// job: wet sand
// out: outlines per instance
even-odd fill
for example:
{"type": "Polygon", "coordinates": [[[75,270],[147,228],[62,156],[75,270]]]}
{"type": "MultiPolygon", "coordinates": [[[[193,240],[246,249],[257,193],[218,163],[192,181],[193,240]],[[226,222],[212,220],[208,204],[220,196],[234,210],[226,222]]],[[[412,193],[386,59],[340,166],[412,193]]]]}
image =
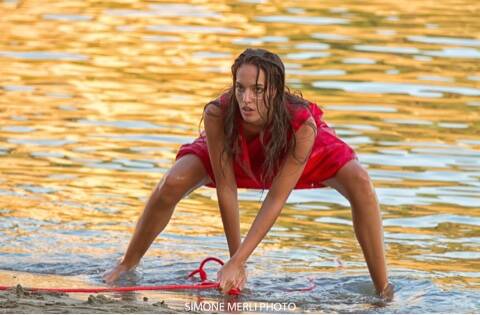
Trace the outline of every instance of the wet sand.
{"type": "Polygon", "coordinates": [[[53,292],[36,292],[28,291],[27,287],[90,287],[83,279],[74,277],[66,277],[51,275],[38,275],[26,273],[0,271],[0,285],[12,287],[8,290],[0,291],[0,314],[17,313],[125,313],[180,313],[178,305],[175,309],[169,306],[165,300],[171,300],[167,297],[164,301],[161,297],[162,293],[150,294],[142,294],[142,292],[133,292],[118,294],[109,293],[101,294],[91,294],[77,293],[69,294],[53,292]]]}
{"type": "Polygon", "coordinates": [[[68,294],[47,292],[31,292],[24,289],[21,285],[18,285],[10,290],[0,292],[0,314],[9,313],[106,313],[177,313],[179,312],[170,308],[163,301],[159,302],[149,302],[146,296],[143,301],[124,301],[108,297],[102,294],[92,294],[87,296],[86,300],[72,297],[68,294]]]}

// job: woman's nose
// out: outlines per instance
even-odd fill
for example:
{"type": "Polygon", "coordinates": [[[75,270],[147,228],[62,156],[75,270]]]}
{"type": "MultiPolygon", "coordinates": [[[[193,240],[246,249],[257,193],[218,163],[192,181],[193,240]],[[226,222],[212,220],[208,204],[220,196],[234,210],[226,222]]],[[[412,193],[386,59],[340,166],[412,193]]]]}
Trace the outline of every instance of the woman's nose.
{"type": "Polygon", "coordinates": [[[253,92],[249,89],[246,89],[244,93],[243,94],[243,100],[246,104],[247,103],[251,101],[253,96],[253,92]]]}

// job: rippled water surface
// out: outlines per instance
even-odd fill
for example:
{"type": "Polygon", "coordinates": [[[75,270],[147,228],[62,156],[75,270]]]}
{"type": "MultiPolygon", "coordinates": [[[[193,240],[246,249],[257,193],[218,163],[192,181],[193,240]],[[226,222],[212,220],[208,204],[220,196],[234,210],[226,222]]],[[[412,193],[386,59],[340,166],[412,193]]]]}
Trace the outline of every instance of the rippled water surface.
{"type": "MultiPolygon", "coordinates": [[[[153,187],[172,164],[178,147],[196,137],[203,104],[218,95],[230,83],[229,68],[235,56],[246,47],[264,47],[279,53],[286,64],[288,85],[324,108],[327,120],[347,143],[354,147],[373,178],[382,207],[391,279],[396,284],[395,301],[383,306],[376,300],[361,252],[354,237],[348,203],[332,189],[294,191],[275,226],[249,261],[249,288],[241,298],[245,302],[293,302],[302,310],[320,312],[478,312],[480,295],[480,4],[474,1],[342,1],[275,1],[201,1],[179,3],[156,1],[4,1],[0,3],[0,265],[2,281],[16,283],[8,275],[21,274],[36,286],[102,285],[101,274],[123,254],[142,206],[153,187]],[[310,279],[318,285],[313,292],[285,292],[285,288],[302,288],[310,279]]],[[[227,257],[227,249],[213,189],[200,188],[180,203],[169,226],[153,245],[139,269],[125,282],[141,284],[186,283],[185,276],[205,256],[227,257]]],[[[240,191],[241,229],[245,234],[259,209],[260,191],[240,191]]],[[[182,303],[200,298],[215,301],[223,299],[217,292],[176,294],[159,292],[157,297],[182,303]]]]}

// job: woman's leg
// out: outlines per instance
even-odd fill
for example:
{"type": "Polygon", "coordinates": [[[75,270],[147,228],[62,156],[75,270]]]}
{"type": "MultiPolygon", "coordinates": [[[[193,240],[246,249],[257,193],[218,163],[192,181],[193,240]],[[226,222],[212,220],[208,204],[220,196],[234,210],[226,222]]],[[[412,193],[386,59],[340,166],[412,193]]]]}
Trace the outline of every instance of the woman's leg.
{"type": "Polygon", "coordinates": [[[137,265],[156,237],[165,228],[169,221],[178,202],[186,195],[200,186],[209,183],[210,179],[201,161],[197,156],[189,154],[180,158],[156,186],[151,195],[137,223],[135,230],[125,254],[119,265],[110,272],[104,276],[105,281],[112,282],[116,280],[121,274],[137,265]]]}
{"type": "Polygon", "coordinates": [[[361,247],[372,279],[376,289],[379,294],[385,295],[388,283],[388,279],[386,261],[384,251],[383,229],[379,205],[374,189],[367,172],[359,163],[357,160],[352,160],[343,166],[334,177],[325,181],[324,184],[335,189],[349,200],[352,211],[352,216],[355,233],[361,247]]]}

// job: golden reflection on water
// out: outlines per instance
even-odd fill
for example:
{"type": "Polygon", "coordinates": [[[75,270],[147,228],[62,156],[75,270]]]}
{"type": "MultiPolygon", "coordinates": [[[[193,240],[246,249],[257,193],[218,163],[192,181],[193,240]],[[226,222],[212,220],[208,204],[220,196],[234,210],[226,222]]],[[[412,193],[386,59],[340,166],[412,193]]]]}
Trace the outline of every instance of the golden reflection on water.
{"type": "MultiPolygon", "coordinates": [[[[0,213],[6,222],[24,218],[58,223],[65,231],[80,229],[105,232],[98,237],[111,235],[114,243],[119,237],[126,242],[148,194],[172,164],[178,147],[197,136],[203,105],[223,91],[230,83],[229,68],[235,56],[246,46],[262,46],[280,53],[286,63],[288,82],[293,89],[300,89],[305,97],[318,103],[326,110],[326,117],[341,137],[357,149],[363,163],[367,165],[378,188],[385,219],[413,218],[413,222],[395,221],[385,226],[390,268],[431,272],[439,283],[476,288],[480,286],[478,256],[469,257],[468,253],[478,254],[480,151],[480,71],[479,4],[468,1],[371,1],[367,4],[355,2],[302,2],[294,1],[249,3],[221,1],[179,5],[142,1],[113,1],[106,3],[91,1],[48,1],[0,2],[0,174],[0,213]],[[417,218],[442,216],[438,224],[429,225],[417,218]],[[379,83],[373,86],[364,86],[360,83],[379,83]]],[[[336,259],[345,263],[345,268],[356,271],[363,259],[351,229],[349,208],[337,199],[323,199],[323,194],[288,204],[268,238],[257,250],[258,257],[280,250],[312,251],[313,259],[306,254],[290,259],[301,263],[282,267],[288,272],[338,270],[336,259]]],[[[176,214],[165,232],[178,238],[160,236],[159,242],[182,242],[182,237],[221,237],[223,232],[213,190],[201,188],[179,204],[176,214]]],[[[241,198],[242,232],[246,233],[259,207],[258,199],[241,198]]],[[[0,250],[4,255],[53,250],[37,244],[33,249],[2,245],[0,250]]],[[[121,247],[98,248],[88,247],[88,255],[116,254],[121,247]]],[[[11,237],[31,234],[20,226],[15,229],[3,228],[2,232],[11,237]]],[[[149,255],[172,255],[167,248],[153,248],[149,255]]],[[[185,258],[196,260],[199,254],[193,249],[180,252],[185,258]]],[[[68,239],[61,244],[68,250],[68,239]]],[[[226,244],[219,252],[226,255],[226,244]]],[[[71,250],[72,255],[86,250],[71,250]]]]}

